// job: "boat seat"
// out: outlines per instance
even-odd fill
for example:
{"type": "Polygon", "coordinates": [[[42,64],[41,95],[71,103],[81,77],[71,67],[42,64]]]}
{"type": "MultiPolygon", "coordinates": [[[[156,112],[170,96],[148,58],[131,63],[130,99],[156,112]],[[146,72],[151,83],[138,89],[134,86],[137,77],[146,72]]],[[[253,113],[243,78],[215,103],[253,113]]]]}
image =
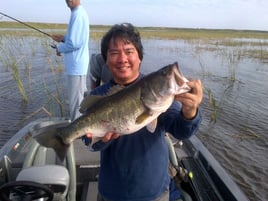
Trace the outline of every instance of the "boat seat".
{"type": "Polygon", "coordinates": [[[98,182],[89,182],[88,187],[86,200],[89,200],[87,201],[92,200],[92,201],[95,200],[93,201],[97,200],[98,188],[98,182]]]}
{"type": "Polygon", "coordinates": [[[41,183],[49,186],[54,193],[54,198],[58,198],[55,200],[66,200],[66,197],[68,192],[70,179],[68,171],[64,166],[56,165],[44,165],[40,166],[34,166],[22,169],[17,176],[16,180],[19,181],[31,181],[41,183]]]}
{"type": "MultiPolygon", "coordinates": [[[[45,169],[51,165],[53,165],[51,167],[55,166],[54,171],[59,170],[61,169],[56,167],[58,166],[64,168],[67,170],[69,176],[68,193],[68,200],[71,201],[76,201],[76,169],[75,160],[74,149],[73,144],[71,144],[67,152],[66,158],[63,162],[57,157],[53,149],[42,146],[34,140],[33,140],[30,148],[29,151],[26,156],[23,165],[22,172],[26,169],[31,168],[35,171],[39,171],[41,168],[39,167],[47,167],[43,169],[45,169]],[[35,166],[37,169],[35,170],[35,166]]],[[[34,179],[31,181],[35,181],[34,179]]],[[[42,173],[45,175],[47,174],[42,173]]],[[[39,182],[42,183],[44,182],[39,182]]]]}
{"type": "MultiPolygon", "coordinates": [[[[23,168],[27,168],[27,167],[43,165],[50,164],[59,164],[61,163],[57,158],[55,153],[52,148],[47,148],[43,146],[41,146],[34,140],[29,150],[28,154],[27,154],[23,164],[23,168]]],[[[63,163],[62,165],[64,165],[63,163]]]]}

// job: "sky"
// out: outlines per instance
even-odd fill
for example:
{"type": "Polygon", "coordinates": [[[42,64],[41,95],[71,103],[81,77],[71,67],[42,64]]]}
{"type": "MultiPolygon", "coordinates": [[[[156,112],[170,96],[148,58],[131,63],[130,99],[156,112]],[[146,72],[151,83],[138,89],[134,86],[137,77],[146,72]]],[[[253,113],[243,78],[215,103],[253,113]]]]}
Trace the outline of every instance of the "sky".
{"type": "MultiPolygon", "coordinates": [[[[268,31],[268,0],[81,0],[81,3],[85,8],[89,16],[90,24],[95,25],[111,25],[124,22],[129,22],[136,26],[170,27],[185,28],[229,29],[248,30],[257,30],[268,31]]],[[[68,23],[70,11],[66,5],[65,0],[9,0],[7,1],[1,0],[0,5],[0,12],[4,13],[24,22],[41,22],[64,23],[68,23]]],[[[8,21],[9,19],[0,15],[0,21],[8,21]]]]}

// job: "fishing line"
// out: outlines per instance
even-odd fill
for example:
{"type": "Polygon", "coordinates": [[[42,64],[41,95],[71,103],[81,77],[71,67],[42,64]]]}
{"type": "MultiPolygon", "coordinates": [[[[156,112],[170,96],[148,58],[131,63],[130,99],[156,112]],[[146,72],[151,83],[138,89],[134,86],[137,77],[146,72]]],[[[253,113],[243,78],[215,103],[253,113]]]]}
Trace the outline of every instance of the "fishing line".
{"type": "Polygon", "coordinates": [[[51,37],[51,35],[36,28],[28,24],[23,22],[8,15],[1,12],[0,13],[0,14],[11,19],[20,23],[26,26],[39,32],[47,36],[51,37]]]}

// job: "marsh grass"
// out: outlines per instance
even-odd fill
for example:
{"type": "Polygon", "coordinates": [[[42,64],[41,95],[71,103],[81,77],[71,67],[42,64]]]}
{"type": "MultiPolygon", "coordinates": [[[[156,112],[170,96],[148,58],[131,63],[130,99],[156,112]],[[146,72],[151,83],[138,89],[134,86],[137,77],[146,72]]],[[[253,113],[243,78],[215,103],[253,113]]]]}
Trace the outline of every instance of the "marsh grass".
{"type": "MultiPolygon", "coordinates": [[[[57,106],[60,110],[60,115],[62,118],[64,114],[63,111],[63,104],[60,98],[60,96],[56,96],[58,95],[58,90],[56,85],[57,94],[55,95],[54,93],[50,91],[50,90],[47,86],[46,80],[44,79],[43,78],[43,83],[44,89],[47,95],[47,100],[45,104],[48,107],[51,114],[57,114],[57,106]],[[58,104],[55,104],[56,103],[58,104]]],[[[45,106],[42,106],[42,108],[45,108],[45,106]]]]}
{"type": "MultiPolygon", "coordinates": [[[[245,56],[261,60],[268,63],[268,48],[267,50],[268,42],[268,32],[264,31],[238,30],[229,30],[197,29],[175,28],[153,27],[137,27],[143,39],[154,39],[177,40],[181,40],[188,41],[188,43],[196,44],[199,43],[204,44],[203,46],[199,46],[196,48],[201,48],[212,51],[216,51],[222,47],[243,47],[244,51],[242,56],[245,56]],[[264,48],[254,48],[257,50],[247,50],[247,47],[255,47],[260,46],[264,48]],[[238,39],[244,39],[242,40],[236,40],[238,39]]],[[[36,31],[26,27],[22,24],[15,22],[5,22],[1,21],[0,24],[0,34],[10,35],[17,36],[30,36],[48,37],[36,31]]],[[[64,34],[67,28],[67,24],[39,23],[28,23],[28,24],[41,30],[49,34],[64,34]]],[[[98,25],[90,25],[90,36],[92,40],[96,40],[100,41],[104,34],[112,26],[98,25]]]]}
{"type": "Polygon", "coordinates": [[[211,125],[215,124],[217,119],[220,108],[218,104],[217,106],[216,98],[215,100],[214,94],[211,89],[205,87],[205,89],[204,87],[205,91],[207,94],[209,102],[209,105],[212,111],[211,110],[210,119],[210,123],[209,121],[210,125],[211,125]]]}
{"type": "Polygon", "coordinates": [[[29,119],[33,118],[34,117],[40,113],[44,113],[43,112],[49,117],[52,117],[52,113],[47,110],[44,106],[42,106],[36,110],[22,119],[20,122],[21,123],[25,122],[26,121],[29,119]]]}
{"type": "MultiPolygon", "coordinates": [[[[196,52],[198,55],[199,63],[201,68],[203,79],[211,75],[201,57],[201,53],[204,51],[216,52],[224,58],[223,62],[228,69],[228,75],[227,77],[229,84],[223,91],[219,99],[216,98],[214,93],[209,87],[204,87],[204,90],[209,100],[209,105],[211,109],[210,120],[210,125],[214,125],[216,122],[228,92],[233,86],[236,81],[236,73],[239,62],[245,57],[259,59],[262,61],[268,61],[268,32],[258,31],[236,30],[219,30],[197,29],[164,28],[158,27],[138,27],[142,38],[145,39],[182,40],[190,44],[195,44],[196,52]]],[[[47,114],[52,114],[56,112],[58,107],[61,116],[65,115],[67,110],[62,87],[57,79],[57,74],[62,72],[64,69],[59,61],[53,61],[48,58],[47,63],[50,68],[54,78],[55,91],[50,91],[45,79],[43,81],[42,89],[47,95],[47,100],[46,105],[42,105],[38,111],[48,111],[47,114]]],[[[3,36],[11,35],[18,38],[23,38],[23,36],[29,36],[40,37],[44,42],[43,48],[45,49],[47,56],[52,58],[51,54],[55,54],[54,50],[49,47],[48,37],[15,22],[0,22],[0,37],[3,36]]],[[[55,33],[65,33],[67,26],[66,24],[54,24],[28,23],[31,25],[45,31],[50,34],[55,33]]],[[[95,25],[90,26],[91,32],[90,36],[92,41],[100,41],[104,34],[111,26],[102,26],[95,25]]],[[[9,59],[10,63],[5,63],[6,66],[14,66],[13,70],[15,74],[19,75],[18,71],[14,70],[17,68],[21,58],[18,58],[13,55],[6,52],[5,55],[11,59],[9,59]]],[[[14,76],[18,86],[22,86],[20,90],[22,95],[23,99],[27,100],[27,96],[23,87],[23,84],[19,76],[18,77],[14,76]]],[[[24,60],[27,71],[27,75],[29,82],[31,79],[31,65],[29,61],[24,60]]],[[[36,54],[33,44],[31,48],[32,55],[36,54]]]]}
{"type": "Polygon", "coordinates": [[[261,136],[252,130],[252,129],[245,127],[246,128],[241,128],[239,132],[240,133],[226,134],[229,135],[231,137],[240,141],[244,140],[253,139],[259,139],[260,137],[261,136]]]}
{"type": "Polygon", "coordinates": [[[52,81],[49,82],[53,82],[53,86],[56,86],[51,89],[51,87],[48,87],[46,78],[44,76],[42,80],[43,85],[43,89],[47,95],[46,107],[44,105],[43,108],[44,108],[48,107],[49,109],[48,110],[51,114],[63,117],[66,116],[67,112],[66,99],[64,92],[64,83],[62,83],[59,79],[64,70],[64,68],[60,60],[56,57],[55,56],[55,50],[50,47],[50,43],[48,40],[44,40],[43,42],[42,40],[42,46],[44,49],[46,53],[45,62],[46,67],[49,69],[49,74],[51,74],[52,81]]]}
{"type": "Polygon", "coordinates": [[[237,67],[241,59],[242,51],[242,49],[240,48],[235,48],[237,49],[232,48],[230,49],[228,48],[223,55],[226,58],[227,62],[228,69],[229,73],[228,78],[230,82],[235,82],[236,80],[236,75],[237,67]]]}
{"type": "Polygon", "coordinates": [[[18,68],[18,62],[13,62],[11,63],[13,64],[9,65],[9,69],[11,69],[11,73],[16,83],[23,100],[23,102],[27,103],[28,102],[28,98],[25,90],[24,85],[21,78],[18,68]]]}
{"type": "MultiPolygon", "coordinates": [[[[19,57],[17,56],[21,54],[18,53],[18,48],[16,47],[7,45],[7,43],[4,43],[2,40],[1,47],[2,45],[1,50],[0,60],[11,74],[13,78],[16,83],[18,89],[22,97],[23,102],[26,103],[28,102],[28,99],[23,82],[21,76],[19,69],[19,65],[24,58],[23,56],[19,56],[19,57]]],[[[19,41],[17,40],[14,42],[19,44],[19,41]]]]}
{"type": "MultiPolygon", "coordinates": [[[[63,86],[62,86],[57,78],[57,74],[63,72],[63,68],[61,64],[58,62],[56,62],[56,64],[57,66],[54,65],[50,59],[49,58],[48,63],[49,64],[53,77],[53,79],[56,90],[56,94],[52,93],[50,93],[47,87],[45,87],[48,94],[51,98],[51,100],[53,100],[58,104],[56,104],[58,107],[60,112],[60,116],[62,117],[66,115],[66,111],[67,109],[65,101],[66,99],[64,92],[63,94],[64,88],[63,86]]],[[[53,110],[53,107],[52,108],[53,110]]]]}
{"type": "Polygon", "coordinates": [[[208,103],[211,111],[210,116],[210,118],[209,127],[213,127],[214,124],[216,124],[218,117],[220,113],[223,108],[223,105],[230,90],[232,90],[233,86],[234,86],[233,83],[229,83],[225,89],[223,91],[219,99],[216,98],[213,92],[210,88],[204,87],[205,94],[207,94],[208,98],[208,103]]]}
{"type": "Polygon", "coordinates": [[[31,40],[32,37],[27,36],[27,41],[25,39],[26,37],[1,35],[0,31],[0,36],[1,40],[0,45],[0,61],[6,70],[11,74],[22,97],[22,101],[27,104],[29,101],[29,97],[33,97],[32,91],[33,87],[35,88],[41,88],[37,91],[44,91],[47,95],[47,100],[42,100],[46,103],[40,103],[40,108],[28,116],[25,120],[38,114],[42,112],[49,116],[55,115],[64,117],[66,114],[66,107],[64,91],[59,80],[58,80],[64,69],[60,61],[56,59],[53,62],[51,58],[55,58],[55,53],[49,45],[50,41],[45,37],[41,37],[37,40],[31,40]],[[44,77],[42,86],[42,80],[32,80],[32,65],[35,65],[35,72],[36,70],[36,64],[41,65],[44,70],[44,76],[47,76],[46,71],[49,70],[49,74],[52,74],[53,81],[55,88],[49,90],[46,84],[47,81],[45,77],[44,77]],[[31,63],[34,61],[33,57],[38,57],[39,62],[31,63]]]}
{"type": "MultiPolygon", "coordinates": [[[[220,40],[231,38],[245,38],[268,39],[268,32],[264,31],[239,30],[217,29],[202,29],[180,28],[156,27],[137,27],[143,38],[154,38],[171,39],[169,40],[176,39],[182,39],[186,40],[191,39],[222,39],[220,40]]],[[[33,23],[29,22],[28,24],[41,30],[45,30],[49,33],[55,33],[55,31],[65,32],[67,28],[68,24],[46,23],[33,23]]],[[[2,21],[0,24],[0,29],[2,28],[1,32],[10,33],[14,33],[13,31],[17,29],[23,29],[28,30],[28,34],[31,33],[41,35],[40,33],[34,30],[30,29],[26,27],[22,24],[15,22],[8,22],[2,21]],[[4,29],[13,29],[11,32],[4,29]]],[[[93,39],[100,39],[103,35],[111,26],[107,25],[90,25],[91,32],[93,39]]],[[[16,32],[18,35],[21,30],[16,32]]]]}
{"type": "Polygon", "coordinates": [[[258,60],[264,63],[268,63],[268,51],[265,50],[261,48],[262,49],[254,49],[245,51],[245,55],[248,56],[249,56],[258,60]]]}

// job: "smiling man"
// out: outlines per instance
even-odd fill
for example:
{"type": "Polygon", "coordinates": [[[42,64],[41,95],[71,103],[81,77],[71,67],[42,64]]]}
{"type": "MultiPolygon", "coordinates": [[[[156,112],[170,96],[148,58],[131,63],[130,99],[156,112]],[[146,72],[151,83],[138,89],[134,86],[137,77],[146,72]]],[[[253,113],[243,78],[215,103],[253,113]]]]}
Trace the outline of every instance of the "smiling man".
{"type": "MultiPolygon", "coordinates": [[[[117,133],[109,132],[99,141],[91,146],[96,151],[101,151],[101,163],[98,188],[99,192],[98,197],[98,201],[169,201],[169,191],[170,177],[168,173],[169,157],[167,144],[165,140],[165,133],[168,132],[178,139],[185,139],[196,133],[201,121],[201,115],[198,108],[203,96],[202,85],[200,80],[192,80],[187,83],[191,90],[190,92],[175,96],[175,100],[167,110],[158,117],[156,128],[154,133],[149,132],[145,127],[129,135],[121,136],[117,133]],[[176,101],[181,103],[180,105],[176,101]]],[[[144,76],[140,72],[141,62],[143,58],[143,47],[141,41],[140,35],[134,26],[128,23],[114,25],[105,35],[101,42],[101,51],[103,58],[111,71],[113,76],[113,80],[94,89],[91,93],[93,95],[104,95],[108,93],[109,89],[116,85],[131,85],[144,76]]],[[[89,133],[82,138],[87,146],[90,142],[93,134],[89,133]]]]}

